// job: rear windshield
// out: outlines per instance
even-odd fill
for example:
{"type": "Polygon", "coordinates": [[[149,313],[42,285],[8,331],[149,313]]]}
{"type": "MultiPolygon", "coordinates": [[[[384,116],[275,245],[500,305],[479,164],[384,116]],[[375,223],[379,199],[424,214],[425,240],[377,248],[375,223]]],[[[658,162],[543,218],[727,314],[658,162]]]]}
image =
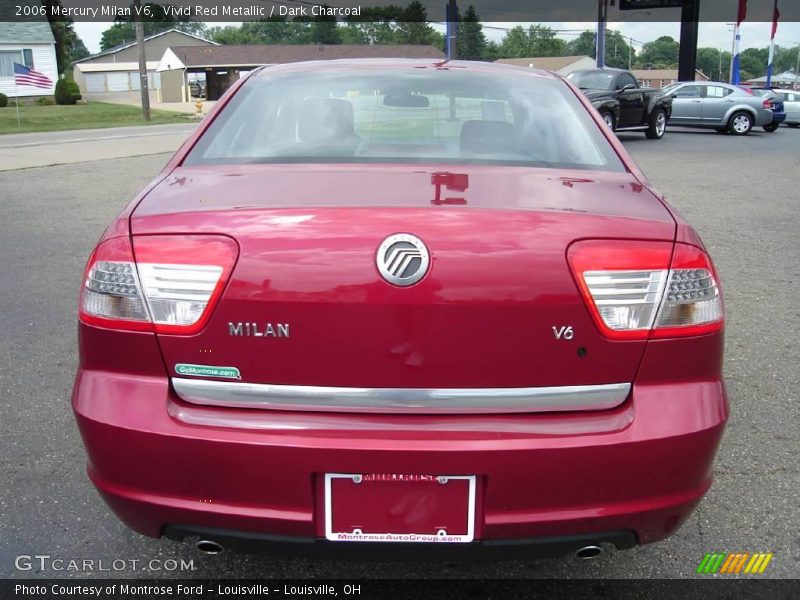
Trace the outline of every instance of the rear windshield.
{"type": "Polygon", "coordinates": [[[623,165],[587,111],[565,84],[558,80],[519,74],[488,74],[453,69],[363,70],[321,69],[312,73],[266,73],[249,79],[210,126],[184,161],[186,165],[254,163],[381,162],[475,163],[624,171],[623,165]]]}
{"type": "Polygon", "coordinates": [[[581,89],[610,90],[616,74],[597,70],[589,70],[587,71],[578,71],[570,74],[566,77],[581,89]]]}

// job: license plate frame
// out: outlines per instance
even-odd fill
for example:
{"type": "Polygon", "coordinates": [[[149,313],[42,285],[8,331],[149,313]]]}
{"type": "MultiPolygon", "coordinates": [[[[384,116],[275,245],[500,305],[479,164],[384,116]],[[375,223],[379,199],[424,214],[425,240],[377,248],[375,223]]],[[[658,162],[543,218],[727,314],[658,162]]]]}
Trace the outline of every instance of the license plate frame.
{"type": "MultiPolygon", "coordinates": [[[[325,473],[323,496],[324,505],[325,537],[328,541],[361,543],[365,542],[390,543],[469,543],[474,541],[475,536],[477,475],[442,475],[438,476],[422,475],[394,475],[343,473],[325,473]],[[335,526],[336,516],[335,496],[338,488],[340,497],[346,495],[353,496],[356,484],[363,491],[372,483],[380,484],[383,491],[394,485],[399,497],[412,492],[408,484],[416,486],[421,490],[436,493],[434,486],[445,485],[453,481],[459,489],[447,489],[447,496],[464,495],[462,499],[466,504],[465,519],[467,523],[458,523],[450,529],[458,533],[447,533],[446,527],[435,531],[367,531],[363,528],[355,528],[349,531],[344,529],[339,525],[335,526]],[[342,490],[348,479],[350,483],[350,490],[342,490]]],[[[374,492],[370,505],[374,507],[377,503],[374,492]]],[[[370,498],[370,493],[365,493],[366,498],[370,498]]],[[[452,512],[458,514],[460,509],[452,512]]]]}

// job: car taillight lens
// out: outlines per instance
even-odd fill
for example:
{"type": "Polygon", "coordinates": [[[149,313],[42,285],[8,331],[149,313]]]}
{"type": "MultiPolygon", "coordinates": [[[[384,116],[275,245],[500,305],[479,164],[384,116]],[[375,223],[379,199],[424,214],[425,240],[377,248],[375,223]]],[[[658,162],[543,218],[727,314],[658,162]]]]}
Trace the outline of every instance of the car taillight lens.
{"type": "Polygon", "coordinates": [[[596,324],[603,334],[614,339],[645,339],[649,337],[670,337],[696,335],[721,330],[723,320],[721,299],[713,267],[707,255],[700,249],[684,244],[676,244],[673,252],[672,244],[664,242],[608,241],[580,241],[569,248],[568,259],[579,288],[596,324]]]}
{"type": "Polygon", "coordinates": [[[134,236],[132,249],[129,239],[124,237],[111,239],[100,244],[90,259],[87,269],[81,300],[80,319],[89,324],[118,329],[155,331],[160,333],[191,334],[198,332],[204,327],[225,286],[238,254],[238,249],[235,241],[222,236],[206,235],[167,236],[134,236]]]}
{"type": "Polygon", "coordinates": [[[773,108],[773,104],[770,100],[766,99],[763,103],[763,107],[767,109],[771,109],[773,108]]]}

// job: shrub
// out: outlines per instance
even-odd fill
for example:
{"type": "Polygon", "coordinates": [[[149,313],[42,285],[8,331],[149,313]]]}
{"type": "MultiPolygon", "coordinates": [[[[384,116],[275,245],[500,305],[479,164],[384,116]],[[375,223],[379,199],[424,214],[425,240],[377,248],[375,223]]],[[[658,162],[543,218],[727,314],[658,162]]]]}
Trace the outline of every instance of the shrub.
{"type": "Polygon", "coordinates": [[[41,106],[50,106],[55,104],[55,102],[53,98],[48,96],[42,96],[37,98],[36,103],[41,106]]]}
{"type": "Polygon", "coordinates": [[[0,93],[0,108],[2,108],[7,107],[8,103],[8,97],[4,94],[0,93]]]}
{"type": "Polygon", "coordinates": [[[77,101],[81,99],[80,89],[74,80],[64,78],[66,79],[59,79],[56,84],[55,93],[55,102],[60,105],[74,105],[77,101]]]}
{"type": "Polygon", "coordinates": [[[82,99],[82,94],[81,96],[79,85],[72,79],[68,79],[68,85],[75,103],[76,102],[82,99]]]}

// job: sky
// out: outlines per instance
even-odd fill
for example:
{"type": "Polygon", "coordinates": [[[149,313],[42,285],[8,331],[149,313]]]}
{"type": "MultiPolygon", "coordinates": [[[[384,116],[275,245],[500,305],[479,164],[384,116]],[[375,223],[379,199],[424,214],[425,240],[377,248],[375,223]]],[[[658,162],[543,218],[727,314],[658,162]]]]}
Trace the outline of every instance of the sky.
{"type": "MultiPolygon", "coordinates": [[[[634,46],[638,49],[645,43],[664,35],[672,36],[676,41],[679,37],[680,23],[676,22],[610,22],[609,28],[619,31],[622,35],[635,39],[634,46]]],[[[708,46],[730,51],[732,41],[732,27],[725,23],[701,22],[699,27],[698,42],[699,47],[708,46]]],[[[759,22],[743,22],[741,34],[741,49],[768,46],[771,23],[759,22]]],[[[102,32],[111,25],[106,22],[76,22],[74,28],[91,52],[99,52],[102,32]]],[[[780,22],[775,40],[776,44],[786,47],[794,47],[800,45],[800,22],[780,22]]],[[[516,23],[496,23],[486,22],[484,32],[490,40],[500,41],[505,33],[504,29],[512,28],[516,23]]],[[[585,30],[592,27],[592,23],[582,22],[554,22],[542,24],[554,29],[577,30],[585,30]]],[[[240,23],[226,23],[214,22],[207,25],[212,26],[237,25],[240,23]]],[[[575,35],[560,35],[566,40],[574,39],[575,35]]],[[[520,23],[524,28],[531,23],[520,23]]]]}

